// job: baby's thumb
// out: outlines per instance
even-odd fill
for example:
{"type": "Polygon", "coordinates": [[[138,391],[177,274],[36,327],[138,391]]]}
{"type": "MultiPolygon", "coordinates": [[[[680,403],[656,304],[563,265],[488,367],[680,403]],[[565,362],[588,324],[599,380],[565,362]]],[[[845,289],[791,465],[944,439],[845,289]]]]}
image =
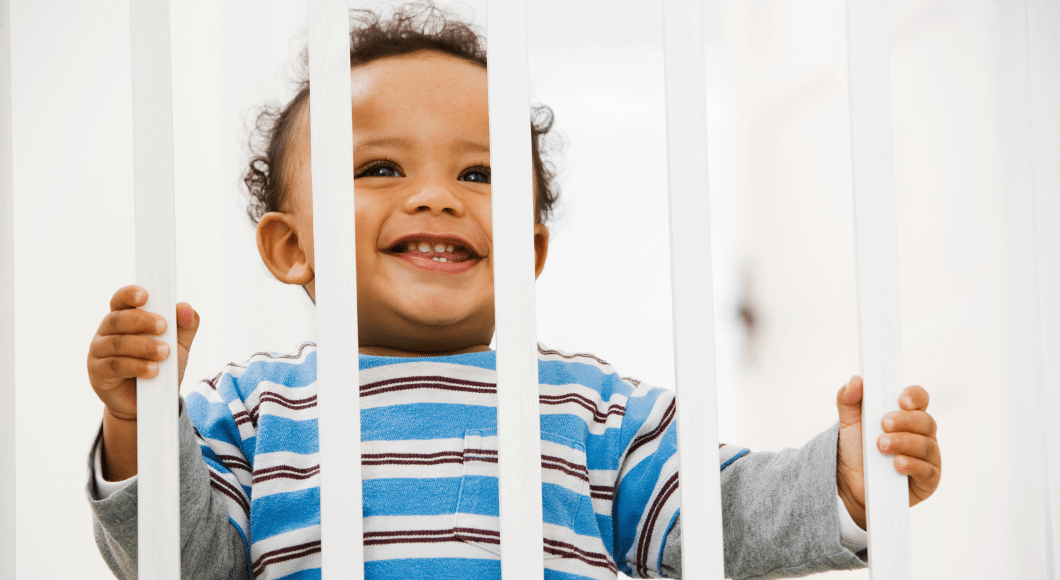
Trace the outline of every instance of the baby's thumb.
{"type": "Polygon", "coordinates": [[[862,422],[861,421],[861,415],[863,388],[863,381],[860,376],[855,375],[850,380],[847,385],[841,388],[837,395],[837,404],[840,426],[844,427],[862,422]]]}
{"type": "Polygon", "coordinates": [[[178,372],[179,380],[182,381],[183,376],[191,346],[195,335],[199,326],[200,319],[198,314],[189,304],[181,302],[177,306],[177,325],[178,361],[178,372]]]}

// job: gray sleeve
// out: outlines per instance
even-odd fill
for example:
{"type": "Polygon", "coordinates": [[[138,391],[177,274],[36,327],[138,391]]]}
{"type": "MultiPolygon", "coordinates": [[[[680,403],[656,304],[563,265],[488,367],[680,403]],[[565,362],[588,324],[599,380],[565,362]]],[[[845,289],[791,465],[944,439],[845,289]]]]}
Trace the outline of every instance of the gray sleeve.
{"type": "MultiPolygon", "coordinates": [[[[218,579],[244,580],[249,578],[246,553],[242,537],[235,526],[231,524],[223,503],[214,497],[207,468],[200,451],[192,425],[181,398],[179,423],[181,528],[181,579],[209,580],[218,579]]],[[[137,482],[133,481],[107,498],[100,499],[95,483],[93,453],[89,453],[88,482],[86,490],[92,514],[95,539],[101,554],[117,578],[124,580],[135,580],[137,576],[137,482]]],[[[102,437],[101,429],[96,441],[102,437]]]]}
{"type": "MultiPolygon", "coordinates": [[[[863,568],[867,563],[842,543],[838,518],[835,474],[838,433],[838,423],[799,449],[788,449],[778,452],[749,453],[724,469],[721,475],[725,569],[726,577],[736,579],[766,579],[802,576],[826,571],[863,568]]],[[[662,560],[662,574],[672,578],[680,578],[681,564],[680,518],[667,537],[662,560]]]]}

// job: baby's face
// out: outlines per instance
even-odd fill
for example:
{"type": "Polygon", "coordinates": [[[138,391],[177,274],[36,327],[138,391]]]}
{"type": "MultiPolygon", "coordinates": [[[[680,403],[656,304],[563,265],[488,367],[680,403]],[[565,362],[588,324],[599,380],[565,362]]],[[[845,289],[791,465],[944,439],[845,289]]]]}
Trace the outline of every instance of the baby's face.
{"type": "MultiPolygon", "coordinates": [[[[494,330],[494,302],[489,137],[486,69],[466,60],[434,52],[421,52],[369,62],[352,70],[352,102],[356,221],[359,337],[364,353],[397,355],[462,352],[487,349],[494,330]]],[[[289,190],[286,212],[292,217],[309,266],[313,268],[311,183],[308,119],[304,121],[291,150],[287,174],[289,190]]],[[[547,250],[547,229],[537,225],[536,240],[539,273],[547,250]]],[[[312,280],[305,287],[315,296],[312,280]]]]}

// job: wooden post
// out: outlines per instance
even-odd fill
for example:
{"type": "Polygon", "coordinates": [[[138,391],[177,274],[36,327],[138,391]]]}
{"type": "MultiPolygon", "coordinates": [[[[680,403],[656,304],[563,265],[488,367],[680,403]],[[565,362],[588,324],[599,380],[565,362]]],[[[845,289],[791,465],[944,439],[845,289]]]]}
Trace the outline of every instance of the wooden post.
{"type": "Polygon", "coordinates": [[[680,459],[681,532],[684,549],[682,557],[683,578],[722,579],[724,575],[720,474],[716,460],[718,449],[717,395],[707,156],[706,57],[704,11],[700,0],[664,0],[664,26],[668,174],[670,216],[671,262],[678,440],[680,459]]]}
{"type": "Polygon", "coordinates": [[[497,348],[499,480],[499,503],[503,579],[542,579],[544,574],[540,421],[536,333],[533,186],[525,0],[488,0],[487,5],[487,34],[490,63],[488,74],[493,237],[497,348]]]}
{"type": "Polygon", "coordinates": [[[349,41],[349,14],[346,0],[309,0],[309,42],[311,134],[316,301],[318,328],[317,370],[322,560],[322,579],[362,579],[364,573],[362,488],[360,442],[359,374],[350,361],[358,361],[359,351],[356,292],[356,252],[349,41]]]}
{"type": "MultiPolygon", "coordinates": [[[[167,320],[167,329],[162,338],[176,354],[175,296],[176,292],[172,89],[170,35],[170,8],[168,0],[135,0],[130,6],[136,257],[136,280],[150,294],[144,309],[161,314],[167,320]]],[[[177,356],[171,356],[159,363],[159,373],[154,379],[137,381],[138,505],[139,579],[144,580],[176,580],[180,578],[177,356]]]]}
{"type": "Polygon", "coordinates": [[[16,426],[14,281],[14,248],[12,134],[11,47],[10,0],[0,0],[0,399],[6,403],[0,409],[0,578],[15,579],[16,545],[15,527],[16,523],[16,456],[15,452],[16,426]]]}
{"type": "Polygon", "coordinates": [[[911,578],[908,505],[908,478],[894,470],[893,457],[877,450],[876,442],[882,431],[882,415],[898,408],[898,398],[903,388],[896,221],[890,95],[887,0],[847,0],[848,67],[850,99],[858,308],[861,372],[865,383],[862,416],[864,461],[871,575],[875,580],[902,580],[911,578]]]}
{"type": "Polygon", "coordinates": [[[1060,462],[1060,0],[1029,0],[1027,7],[1029,41],[1033,185],[1036,211],[1036,237],[1043,372],[1041,407],[1044,441],[1047,565],[1047,577],[1051,580],[1060,579],[1060,462]]]}

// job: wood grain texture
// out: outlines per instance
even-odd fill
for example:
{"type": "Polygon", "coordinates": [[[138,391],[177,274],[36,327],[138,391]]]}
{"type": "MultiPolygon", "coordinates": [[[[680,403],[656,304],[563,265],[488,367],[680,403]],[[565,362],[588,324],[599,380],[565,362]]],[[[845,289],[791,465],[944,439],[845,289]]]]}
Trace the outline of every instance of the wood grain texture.
{"type": "Polygon", "coordinates": [[[718,450],[717,393],[707,156],[706,59],[704,8],[700,0],[664,0],[664,30],[670,239],[678,438],[680,461],[681,526],[683,575],[687,578],[722,579],[724,571],[720,475],[716,461],[718,450]]]}
{"type": "MultiPolygon", "coordinates": [[[[162,338],[176,354],[175,298],[176,294],[172,83],[170,31],[170,8],[168,0],[138,0],[130,3],[130,11],[136,259],[136,281],[150,294],[144,309],[165,316],[167,329],[162,338]]],[[[159,364],[159,373],[154,379],[137,380],[138,498],[139,577],[143,580],[176,580],[180,578],[179,478],[178,459],[178,403],[177,356],[171,356],[159,364]]]]}

